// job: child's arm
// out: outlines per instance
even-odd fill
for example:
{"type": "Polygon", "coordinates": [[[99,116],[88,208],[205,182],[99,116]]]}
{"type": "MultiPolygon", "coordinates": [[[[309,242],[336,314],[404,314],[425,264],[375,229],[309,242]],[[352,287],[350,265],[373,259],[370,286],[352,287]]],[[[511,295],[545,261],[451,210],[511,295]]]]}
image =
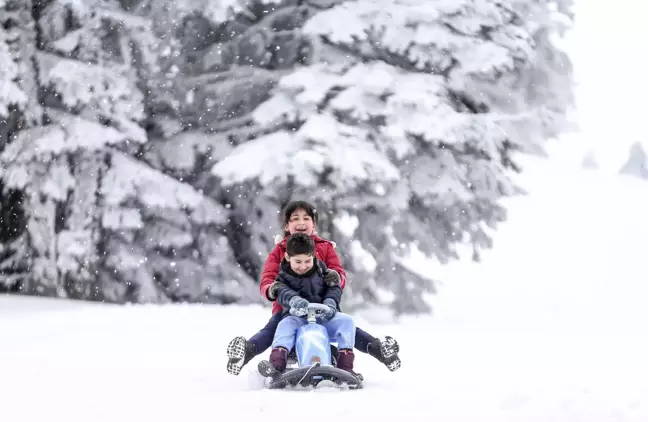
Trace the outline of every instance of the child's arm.
{"type": "Polygon", "coordinates": [[[295,297],[299,297],[299,294],[294,290],[281,281],[280,277],[268,288],[269,295],[276,297],[276,301],[285,309],[291,309],[291,302],[295,297]]]}
{"type": "Polygon", "coordinates": [[[263,297],[273,302],[277,297],[273,295],[270,288],[276,280],[279,271],[280,263],[282,259],[282,254],[280,249],[277,245],[269,254],[264,265],[261,277],[260,290],[262,297],[263,297]]]}
{"type": "Polygon", "coordinates": [[[340,259],[332,245],[333,244],[328,243],[327,252],[324,262],[328,268],[334,270],[339,274],[340,278],[340,283],[339,285],[341,289],[344,289],[346,282],[346,274],[344,269],[342,266],[340,259]]]}
{"type": "Polygon", "coordinates": [[[339,308],[343,292],[342,288],[340,287],[341,281],[341,276],[339,280],[337,277],[328,279],[328,282],[326,276],[331,270],[324,264],[322,266],[326,284],[327,286],[322,302],[326,304],[327,299],[333,300],[335,303],[337,308],[339,308]]]}
{"type": "Polygon", "coordinates": [[[337,286],[333,286],[328,288],[325,294],[323,299],[323,303],[326,303],[327,300],[330,299],[334,301],[338,308],[340,304],[343,292],[340,286],[338,284],[337,286]]]}

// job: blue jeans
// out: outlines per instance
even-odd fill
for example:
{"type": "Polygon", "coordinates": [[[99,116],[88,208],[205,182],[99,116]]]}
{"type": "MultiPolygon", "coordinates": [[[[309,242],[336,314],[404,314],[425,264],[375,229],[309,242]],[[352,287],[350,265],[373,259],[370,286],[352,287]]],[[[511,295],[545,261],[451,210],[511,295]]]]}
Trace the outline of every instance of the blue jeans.
{"type": "MultiPolygon", "coordinates": [[[[321,323],[321,324],[327,331],[331,342],[338,342],[338,349],[353,349],[355,342],[355,337],[356,329],[354,320],[348,315],[338,311],[331,320],[321,323]]],[[[309,322],[304,318],[293,316],[286,316],[278,325],[274,338],[272,348],[282,347],[289,351],[295,346],[297,329],[309,322]]]]}
{"type": "MultiPolygon", "coordinates": [[[[282,313],[276,313],[271,317],[263,328],[249,339],[249,342],[255,345],[255,356],[265,352],[272,344],[277,327],[282,318],[282,313]]],[[[368,353],[368,346],[375,338],[360,328],[356,326],[355,349],[356,349],[364,353],[368,353]]]]}

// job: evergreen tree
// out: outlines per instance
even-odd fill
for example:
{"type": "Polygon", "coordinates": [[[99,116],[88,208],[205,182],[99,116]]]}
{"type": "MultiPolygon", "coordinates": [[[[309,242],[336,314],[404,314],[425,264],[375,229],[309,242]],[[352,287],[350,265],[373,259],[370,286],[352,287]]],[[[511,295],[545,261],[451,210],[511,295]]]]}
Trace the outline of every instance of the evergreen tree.
{"type": "Polygon", "coordinates": [[[36,20],[38,44],[30,74],[37,75],[34,93],[42,110],[41,123],[16,131],[0,157],[5,190],[12,189],[23,193],[30,256],[29,275],[23,282],[25,292],[83,299],[138,302],[176,300],[231,302],[254,298],[252,281],[233,262],[224,232],[228,211],[187,184],[157,170],[142,158],[150,137],[144,128],[148,118],[144,84],[138,82],[143,70],[153,71],[163,58],[150,34],[151,21],[125,13],[118,1],[101,2],[90,0],[73,3],[55,0],[34,7],[32,18],[36,20]]]}
{"type": "Polygon", "coordinates": [[[626,174],[638,177],[644,179],[648,179],[648,162],[646,153],[641,143],[639,142],[634,142],[629,151],[629,155],[627,160],[620,170],[620,174],[626,174]]]}
{"type": "Polygon", "coordinates": [[[564,113],[571,97],[569,59],[550,43],[550,36],[559,28],[550,17],[552,5],[537,2],[453,1],[412,0],[393,2],[358,0],[325,4],[304,23],[302,33],[312,37],[317,55],[312,64],[298,67],[281,78],[270,99],[255,109],[254,121],[270,132],[240,145],[212,169],[226,187],[255,183],[256,191],[288,191],[292,197],[311,198],[331,221],[329,234],[339,243],[356,303],[389,303],[398,313],[428,311],[425,295],[434,289],[427,277],[409,270],[401,261],[412,245],[444,262],[457,257],[456,246],[466,243],[473,246],[475,260],[480,250],[492,246],[488,230],[507,217],[499,198],[517,193],[509,172],[519,170],[513,159],[516,151],[542,151],[542,140],[564,129],[564,113]],[[347,232],[335,215],[356,221],[355,229],[347,232]]]}

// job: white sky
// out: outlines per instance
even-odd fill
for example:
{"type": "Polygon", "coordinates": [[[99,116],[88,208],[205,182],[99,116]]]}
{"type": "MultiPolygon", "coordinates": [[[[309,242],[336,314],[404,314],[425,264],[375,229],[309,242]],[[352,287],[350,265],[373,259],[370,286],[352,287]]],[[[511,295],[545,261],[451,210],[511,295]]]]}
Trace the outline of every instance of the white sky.
{"type": "MultiPolygon", "coordinates": [[[[574,29],[567,40],[568,51],[575,66],[577,112],[576,117],[581,131],[574,140],[576,144],[568,148],[560,148],[561,155],[580,162],[587,150],[593,150],[595,157],[602,169],[616,172],[625,161],[629,147],[633,142],[640,141],[648,145],[648,134],[645,127],[648,120],[648,41],[648,28],[646,24],[648,4],[637,0],[616,0],[612,2],[596,0],[578,0],[575,8],[576,16],[574,29]]],[[[572,143],[572,136],[564,140],[572,143]]]]}

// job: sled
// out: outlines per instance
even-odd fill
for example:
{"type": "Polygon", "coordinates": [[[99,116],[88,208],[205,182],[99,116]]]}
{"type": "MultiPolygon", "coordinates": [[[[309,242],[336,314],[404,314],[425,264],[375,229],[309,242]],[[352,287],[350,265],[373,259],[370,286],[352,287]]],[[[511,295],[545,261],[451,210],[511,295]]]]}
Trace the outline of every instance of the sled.
{"type": "Polygon", "coordinates": [[[307,309],[307,319],[308,323],[300,327],[297,332],[295,346],[288,356],[286,372],[273,374],[275,371],[270,362],[266,360],[262,361],[258,364],[259,373],[269,378],[265,388],[274,389],[314,389],[325,388],[329,387],[345,389],[362,389],[363,378],[359,375],[357,376],[335,366],[335,358],[337,354],[337,348],[331,344],[327,330],[315,321],[317,317],[328,310],[328,306],[317,303],[310,303],[307,309]]]}

